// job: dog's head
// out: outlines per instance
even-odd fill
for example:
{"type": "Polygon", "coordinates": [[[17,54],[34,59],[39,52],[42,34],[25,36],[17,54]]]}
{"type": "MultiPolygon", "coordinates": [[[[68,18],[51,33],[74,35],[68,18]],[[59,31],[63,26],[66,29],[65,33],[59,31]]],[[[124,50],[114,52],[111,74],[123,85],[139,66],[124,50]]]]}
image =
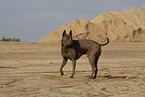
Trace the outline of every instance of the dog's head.
{"type": "Polygon", "coordinates": [[[62,36],[62,43],[64,46],[68,46],[72,44],[73,42],[72,37],[72,33],[71,29],[69,34],[66,34],[66,30],[64,30],[62,36]]]}

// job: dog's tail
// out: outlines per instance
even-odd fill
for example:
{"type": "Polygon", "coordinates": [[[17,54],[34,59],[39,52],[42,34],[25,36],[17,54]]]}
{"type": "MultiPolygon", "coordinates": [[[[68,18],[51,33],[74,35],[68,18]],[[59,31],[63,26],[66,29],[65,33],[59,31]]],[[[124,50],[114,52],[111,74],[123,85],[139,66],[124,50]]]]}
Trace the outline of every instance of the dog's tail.
{"type": "Polygon", "coordinates": [[[104,44],[100,44],[100,46],[104,46],[108,44],[109,43],[109,39],[108,38],[104,38],[108,41],[104,44]]]}

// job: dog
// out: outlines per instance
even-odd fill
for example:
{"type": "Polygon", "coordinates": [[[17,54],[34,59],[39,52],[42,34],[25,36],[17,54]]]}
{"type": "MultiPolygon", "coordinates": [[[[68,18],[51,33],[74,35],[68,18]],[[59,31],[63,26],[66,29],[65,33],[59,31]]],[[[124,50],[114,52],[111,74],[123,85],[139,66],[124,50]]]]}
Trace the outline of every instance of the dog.
{"type": "Polygon", "coordinates": [[[109,43],[109,39],[107,38],[106,37],[107,42],[104,44],[100,44],[92,40],[84,40],[86,39],[78,40],[73,40],[72,37],[72,33],[71,29],[69,34],[66,34],[66,30],[64,30],[62,35],[61,46],[61,54],[63,58],[62,64],[60,68],[60,73],[62,77],[64,74],[63,72],[63,68],[66,64],[69,58],[72,62],[72,66],[73,64],[72,71],[72,76],[71,74],[70,78],[74,78],[75,71],[76,65],[76,60],[80,58],[82,55],[87,54],[87,56],[89,60],[89,62],[92,68],[92,73],[90,77],[90,78],[95,79],[97,76],[98,69],[97,65],[99,57],[101,54],[101,47],[107,45],[109,43]]]}

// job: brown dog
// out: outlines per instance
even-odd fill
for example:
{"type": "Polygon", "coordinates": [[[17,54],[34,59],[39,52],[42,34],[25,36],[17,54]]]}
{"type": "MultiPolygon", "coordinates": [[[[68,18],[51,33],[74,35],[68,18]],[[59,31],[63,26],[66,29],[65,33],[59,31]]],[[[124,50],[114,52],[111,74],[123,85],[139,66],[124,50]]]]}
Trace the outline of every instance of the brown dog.
{"type": "Polygon", "coordinates": [[[72,76],[71,74],[70,78],[74,78],[76,64],[76,60],[80,58],[83,54],[87,54],[88,58],[92,68],[92,71],[91,78],[94,79],[97,77],[98,67],[97,69],[97,64],[99,57],[101,54],[101,47],[107,45],[109,43],[109,39],[107,38],[106,37],[107,41],[105,44],[100,44],[94,41],[90,40],[73,40],[72,37],[72,33],[71,29],[69,35],[67,34],[66,33],[65,29],[62,35],[61,48],[61,52],[63,59],[63,60],[62,64],[60,68],[60,73],[62,77],[64,75],[63,70],[63,68],[67,62],[67,61],[69,58],[72,62],[73,67],[72,70],[72,76]]]}

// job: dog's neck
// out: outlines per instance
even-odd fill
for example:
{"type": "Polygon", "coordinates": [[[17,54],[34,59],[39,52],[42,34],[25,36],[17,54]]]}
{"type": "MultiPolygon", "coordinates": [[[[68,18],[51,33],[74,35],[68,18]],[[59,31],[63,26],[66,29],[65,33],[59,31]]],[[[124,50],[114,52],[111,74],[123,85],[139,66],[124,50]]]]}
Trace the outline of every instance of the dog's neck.
{"type": "Polygon", "coordinates": [[[68,48],[65,46],[64,47],[63,40],[62,38],[61,45],[61,50],[64,51],[68,48]]]}
{"type": "Polygon", "coordinates": [[[66,48],[71,48],[71,45],[64,46],[63,43],[61,49],[64,50],[68,49],[66,48]]]}
{"type": "Polygon", "coordinates": [[[65,45],[63,44],[63,40],[62,38],[61,44],[61,48],[64,49],[71,48],[73,46],[71,45],[65,45]]]}

